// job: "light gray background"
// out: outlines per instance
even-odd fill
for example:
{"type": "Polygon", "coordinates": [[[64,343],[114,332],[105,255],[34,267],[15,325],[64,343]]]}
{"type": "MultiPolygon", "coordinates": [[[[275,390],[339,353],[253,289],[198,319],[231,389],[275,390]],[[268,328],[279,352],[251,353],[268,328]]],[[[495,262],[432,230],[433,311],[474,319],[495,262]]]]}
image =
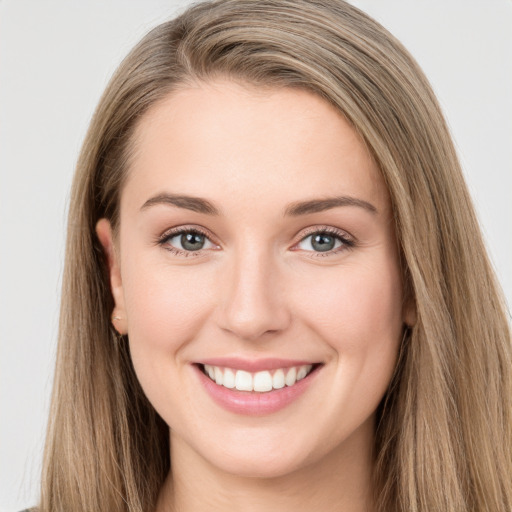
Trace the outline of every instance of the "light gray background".
{"type": "MultiPolygon", "coordinates": [[[[79,148],[98,98],[119,61],[149,28],[166,19],[190,1],[122,0],[71,2],[67,0],[0,0],[0,512],[13,512],[36,503],[43,442],[54,359],[68,191],[79,148]]],[[[353,0],[355,4],[379,20],[406,45],[427,73],[441,102],[454,137],[494,263],[508,299],[512,302],[512,0],[353,0]]]]}

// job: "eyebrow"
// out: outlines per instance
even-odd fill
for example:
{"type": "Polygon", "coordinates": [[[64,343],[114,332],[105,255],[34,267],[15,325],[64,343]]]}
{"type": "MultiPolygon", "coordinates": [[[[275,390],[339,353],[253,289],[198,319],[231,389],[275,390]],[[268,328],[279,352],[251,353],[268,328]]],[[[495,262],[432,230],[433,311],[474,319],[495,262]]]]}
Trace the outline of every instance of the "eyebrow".
{"type": "Polygon", "coordinates": [[[141,211],[156,205],[170,205],[200,213],[217,216],[221,212],[209,201],[202,198],[183,195],[179,195],[164,193],[165,194],[160,194],[149,199],[141,206],[141,211]]]}
{"type": "MultiPolygon", "coordinates": [[[[285,210],[284,215],[292,217],[316,213],[339,207],[350,206],[359,207],[373,214],[377,214],[378,210],[374,205],[364,200],[348,196],[339,196],[335,197],[295,202],[288,205],[285,210]]],[[[142,211],[156,205],[169,205],[193,211],[199,213],[216,216],[220,215],[220,211],[213,203],[206,199],[198,197],[163,193],[149,199],[142,205],[141,210],[142,211]]]]}
{"type": "Polygon", "coordinates": [[[363,200],[349,196],[339,196],[331,198],[317,199],[292,203],[285,209],[285,216],[297,216],[325,211],[331,209],[338,207],[351,206],[359,207],[373,214],[377,214],[378,212],[376,207],[372,204],[363,200]]]}

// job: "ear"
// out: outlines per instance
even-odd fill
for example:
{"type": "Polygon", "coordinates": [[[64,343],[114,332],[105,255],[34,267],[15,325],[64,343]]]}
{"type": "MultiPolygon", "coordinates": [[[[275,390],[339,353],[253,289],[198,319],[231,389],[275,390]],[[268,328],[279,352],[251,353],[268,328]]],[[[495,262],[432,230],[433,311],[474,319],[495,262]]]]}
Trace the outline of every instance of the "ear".
{"type": "Polygon", "coordinates": [[[124,294],[120,269],[119,259],[113,239],[111,224],[107,219],[103,218],[96,223],[96,233],[101,244],[107,261],[109,273],[110,287],[115,303],[115,307],[112,313],[112,322],[116,330],[122,335],[127,334],[127,318],[124,300],[124,294]]]}

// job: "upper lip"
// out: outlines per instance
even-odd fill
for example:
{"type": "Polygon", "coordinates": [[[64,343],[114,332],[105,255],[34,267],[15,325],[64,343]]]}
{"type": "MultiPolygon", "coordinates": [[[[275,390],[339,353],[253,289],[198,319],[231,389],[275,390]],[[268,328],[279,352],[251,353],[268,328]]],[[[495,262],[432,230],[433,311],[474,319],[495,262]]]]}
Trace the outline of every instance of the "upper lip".
{"type": "Polygon", "coordinates": [[[316,364],[315,362],[303,360],[295,360],[280,358],[271,358],[247,359],[236,357],[218,357],[214,358],[209,358],[196,361],[196,364],[229,368],[239,370],[244,370],[250,372],[254,372],[299,366],[316,364]]]}

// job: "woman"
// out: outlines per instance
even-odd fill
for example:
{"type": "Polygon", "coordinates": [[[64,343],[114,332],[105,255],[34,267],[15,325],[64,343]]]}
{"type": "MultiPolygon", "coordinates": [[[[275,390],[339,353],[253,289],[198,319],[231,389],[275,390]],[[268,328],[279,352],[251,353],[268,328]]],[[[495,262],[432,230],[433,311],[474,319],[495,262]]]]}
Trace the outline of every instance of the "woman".
{"type": "Polygon", "coordinates": [[[199,5],[149,33],[121,65],[100,102],[83,147],[72,192],[57,369],[46,449],[40,510],[194,510],[198,509],[283,510],[510,510],[512,504],[510,336],[506,316],[449,135],[435,99],[421,71],[400,44],[372,19],[342,1],[224,1],[199,5]]]}

